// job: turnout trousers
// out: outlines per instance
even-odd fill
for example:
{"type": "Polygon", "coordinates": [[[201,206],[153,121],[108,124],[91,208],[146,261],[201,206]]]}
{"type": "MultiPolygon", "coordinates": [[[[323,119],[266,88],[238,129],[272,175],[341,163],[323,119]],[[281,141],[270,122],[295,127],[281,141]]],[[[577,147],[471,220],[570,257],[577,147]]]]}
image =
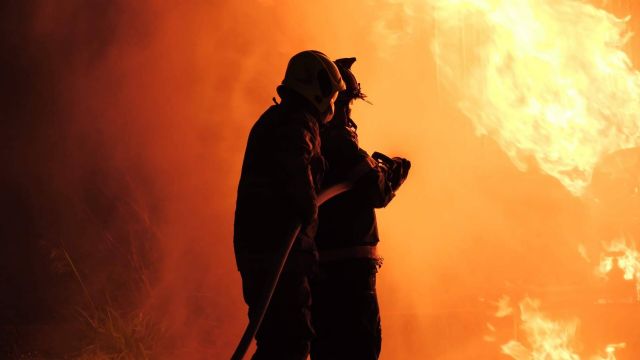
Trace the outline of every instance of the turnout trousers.
{"type": "Polygon", "coordinates": [[[376,277],[378,262],[372,259],[351,259],[321,263],[319,274],[312,280],[312,314],[313,324],[316,334],[311,346],[311,360],[378,360],[381,348],[381,322],[376,290],[376,277]]]}

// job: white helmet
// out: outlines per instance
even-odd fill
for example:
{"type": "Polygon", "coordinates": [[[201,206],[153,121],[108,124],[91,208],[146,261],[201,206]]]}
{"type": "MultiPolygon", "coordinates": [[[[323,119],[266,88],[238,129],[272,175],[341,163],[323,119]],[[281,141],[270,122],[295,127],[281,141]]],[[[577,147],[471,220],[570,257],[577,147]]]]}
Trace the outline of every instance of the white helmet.
{"type": "Polygon", "coordinates": [[[337,93],[346,89],[346,86],[337,67],[329,57],[323,53],[315,50],[307,50],[294,55],[290,60],[288,64],[282,85],[297,92],[307,99],[323,114],[336,98],[337,93]]]}

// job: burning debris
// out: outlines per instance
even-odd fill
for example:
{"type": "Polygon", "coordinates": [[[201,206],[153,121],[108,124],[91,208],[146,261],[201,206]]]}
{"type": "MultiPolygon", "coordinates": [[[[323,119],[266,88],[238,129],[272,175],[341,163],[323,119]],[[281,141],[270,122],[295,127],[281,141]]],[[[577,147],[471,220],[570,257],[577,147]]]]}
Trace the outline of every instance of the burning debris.
{"type": "MultiPolygon", "coordinates": [[[[555,320],[540,310],[540,300],[527,297],[519,303],[520,327],[525,334],[527,346],[518,340],[511,340],[501,346],[502,352],[516,360],[579,360],[583,358],[577,352],[575,341],[579,321],[575,319],[561,321],[555,320]]],[[[587,358],[591,360],[616,360],[615,351],[625,347],[625,343],[607,345],[604,350],[605,357],[597,355],[587,358]]],[[[503,308],[508,304],[502,304],[503,308]]]]}
{"type": "Polygon", "coordinates": [[[433,0],[437,34],[433,46],[440,80],[456,94],[460,108],[473,122],[479,135],[488,135],[498,143],[519,169],[525,170],[530,163],[536,163],[542,171],[556,178],[574,195],[581,196],[591,181],[594,167],[602,157],[615,151],[638,146],[640,137],[637,115],[640,111],[640,75],[633,67],[623,48],[629,37],[626,21],[582,1],[562,0],[455,0],[433,0]]]}
{"type": "Polygon", "coordinates": [[[605,253],[601,254],[600,261],[596,270],[596,274],[607,279],[610,273],[617,267],[622,273],[624,280],[629,281],[635,280],[636,292],[636,299],[640,302],[640,253],[636,248],[633,242],[627,243],[626,239],[623,237],[613,241],[605,246],[605,253]]]}
{"type": "Polygon", "coordinates": [[[605,358],[599,356],[593,357],[592,356],[591,360],[616,360],[615,353],[616,349],[620,349],[625,348],[626,344],[624,343],[619,343],[617,344],[612,344],[607,346],[605,350],[606,356],[605,358]]]}
{"type": "Polygon", "coordinates": [[[575,320],[564,322],[553,321],[540,311],[540,301],[535,299],[527,298],[519,303],[520,315],[522,322],[521,327],[525,334],[530,345],[529,349],[516,340],[512,340],[502,346],[502,352],[518,360],[530,360],[559,359],[576,360],[580,358],[572,347],[572,342],[574,337],[578,322],[575,320]]]}

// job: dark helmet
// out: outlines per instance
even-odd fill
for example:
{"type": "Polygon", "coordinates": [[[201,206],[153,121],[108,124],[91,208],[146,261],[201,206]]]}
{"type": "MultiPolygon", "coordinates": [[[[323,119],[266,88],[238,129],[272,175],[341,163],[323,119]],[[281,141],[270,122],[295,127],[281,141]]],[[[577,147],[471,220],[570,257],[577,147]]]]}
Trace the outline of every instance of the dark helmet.
{"type": "Polygon", "coordinates": [[[345,90],[345,85],[337,67],[328,56],[321,52],[314,50],[307,50],[294,55],[290,60],[288,64],[282,85],[297,92],[308,100],[321,112],[325,112],[329,106],[332,106],[334,98],[338,92],[345,90]]]}
{"type": "Polygon", "coordinates": [[[356,60],[355,56],[350,58],[344,58],[338,59],[334,61],[346,86],[346,89],[340,92],[338,96],[337,102],[348,102],[355,99],[361,99],[366,101],[366,95],[361,91],[361,87],[351,70],[352,65],[356,60]]]}

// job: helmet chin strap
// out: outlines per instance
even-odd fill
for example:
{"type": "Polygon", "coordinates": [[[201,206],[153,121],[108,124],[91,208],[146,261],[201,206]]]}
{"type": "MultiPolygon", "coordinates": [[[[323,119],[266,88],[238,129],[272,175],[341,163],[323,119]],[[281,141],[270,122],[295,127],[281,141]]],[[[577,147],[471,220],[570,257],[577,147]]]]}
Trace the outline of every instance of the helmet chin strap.
{"type": "Polygon", "coordinates": [[[335,111],[333,106],[328,106],[326,110],[320,115],[320,121],[322,125],[329,123],[333,118],[335,115],[335,111]]]}

